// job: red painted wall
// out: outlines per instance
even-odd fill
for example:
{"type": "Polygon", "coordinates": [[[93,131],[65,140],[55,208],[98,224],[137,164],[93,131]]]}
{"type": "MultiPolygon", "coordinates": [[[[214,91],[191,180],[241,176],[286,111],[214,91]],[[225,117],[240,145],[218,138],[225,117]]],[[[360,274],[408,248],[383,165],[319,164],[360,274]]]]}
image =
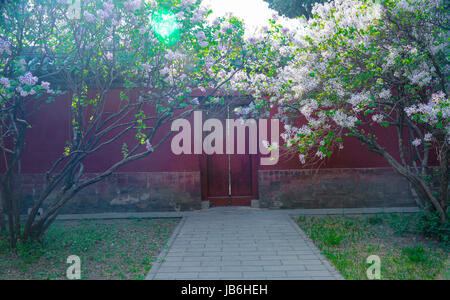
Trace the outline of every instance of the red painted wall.
{"type": "MultiPolygon", "coordinates": [[[[53,103],[43,104],[38,107],[29,108],[33,112],[29,118],[30,128],[27,135],[25,152],[23,156],[23,173],[43,173],[50,168],[53,162],[59,158],[64,150],[65,144],[70,135],[70,93],[57,98],[53,103]]],[[[164,172],[187,171],[200,171],[200,155],[185,155],[177,156],[172,153],[170,147],[170,138],[161,148],[146,158],[123,167],[118,171],[123,172],[164,172]]],[[[370,152],[359,142],[352,138],[345,138],[345,149],[335,154],[324,167],[329,168],[363,168],[384,167],[388,166],[380,156],[370,152]]],[[[104,150],[88,158],[85,164],[86,172],[100,172],[105,170],[122,157],[121,149],[124,142],[133,146],[135,131],[131,133],[119,141],[104,148],[104,150]]],[[[296,156],[292,160],[282,159],[274,166],[260,166],[260,170],[271,170],[298,169],[302,167],[296,156]]],[[[388,149],[395,149],[395,132],[383,130],[385,135],[392,136],[385,145],[388,149]]],[[[110,102],[113,107],[119,100],[119,90],[112,90],[110,96],[110,102]]],[[[167,124],[156,137],[157,141],[170,129],[170,124],[167,124]]],[[[5,169],[3,159],[0,163],[0,172],[5,169]]],[[[135,90],[134,97],[138,94],[135,90]]]]}
{"type": "MultiPolygon", "coordinates": [[[[356,139],[351,137],[344,137],[344,149],[333,153],[332,157],[327,159],[321,167],[324,168],[368,168],[389,167],[389,164],[379,155],[369,151],[365,145],[364,145],[356,139]]],[[[280,155],[280,160],[278,164],[274,166],[261,166],[260,170],[273,170],[296,169],[302,168],[302,165],[299,160],[297,154],[293,156],[284,154],[284,158],[283,159],[283,151],[280,155]]],[[[380,143],[387,149],[391,149],[392,153],[396,153],[396,149],[395,145],[396,141],[396,137],[394,132],[384,130],[383,135],[388,135],[390,139],[385,139],[384,143],[380,143]]],[[[280,137],[280,143],[284,142],[280,137]]]]}

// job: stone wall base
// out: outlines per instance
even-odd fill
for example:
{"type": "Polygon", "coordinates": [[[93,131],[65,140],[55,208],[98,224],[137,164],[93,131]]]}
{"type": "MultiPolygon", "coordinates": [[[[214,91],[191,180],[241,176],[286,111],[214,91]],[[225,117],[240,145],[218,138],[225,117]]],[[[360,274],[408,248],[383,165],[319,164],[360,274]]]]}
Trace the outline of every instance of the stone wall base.
{"type": "MultiPolygon", "coordinates": [[[[121,212],[147,212],[200,210],[201,206],[200,172],[153,172],[151,173],[118,173],[114,174],[102,181],[89,187],[82,191],[72,200],[64,206],[61,212],[63,214],[79,214],[98,213],[121,212]]],[[[24,214],[28,209],[32,204],[39,196],[43,183],[44,174],[23,174],[24,181],[23,188],[24,192],[22,210],[24,214]]],[[[43,205],[45,210],[48,205],[43,205]]]]}
{"type": "MultiPolygon", "coordinates": [[[[258,172],[259,199],[252,202],[252,207],[289,209],[298,208],[310,209],[323,208],[408,207],[416,205],[410,191],[408,182],[388,168],[377,168],[375,169],[333,169],[311,170],[275,170],[258,172]]],[[[202,202],[200,172],[154,172],[150,173],[117,173],[79,193],[73,200],[63,207],[61,214],[80,214],[126,212],[144,212],[185,211],[207,209],[207,202],[202,202]]],[[[44,184],[44,174],[24,174],[22,213],[26,214],[28,210],[37,199],[44,184]]],[[[43,205],[45,210],[48,205],[43,205]]]]}
{"type": "Polygon", "coordinates": [[[298,208],[312,209],[319,208],[351,208],[374,207],[404,207],[416,205],[411,194],[408,182],[389,168],[377,168],[373,169],[333,169],[311,170],[298,170],[258,171],[259,183],[260,207],[265,208],[283,208],[287,209],[298,208]]]}

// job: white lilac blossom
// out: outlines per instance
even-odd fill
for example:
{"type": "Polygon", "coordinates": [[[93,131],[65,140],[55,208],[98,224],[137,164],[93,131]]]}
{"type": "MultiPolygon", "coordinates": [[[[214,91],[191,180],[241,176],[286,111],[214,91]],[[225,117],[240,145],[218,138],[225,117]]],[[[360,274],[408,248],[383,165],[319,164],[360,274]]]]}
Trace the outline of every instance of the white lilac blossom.
{"type": "MultiPolygon", "coordinates": [[[[421,123],[425,123],[432,126],[437,130],[437,134],[442,131],[446,137],[447,143],[450,139],[450,104],[449,100],[441,90],[440,92],[434,93],[431,97],[430,102],[426,103],[422,103],[415,105],[410,106],[405,108],[407,116],[421,123]]],[[[434,137],[432,133],[427,133],[423,141],[430,142],[434,137]]]]}
{"type": "Polygon", "coordinates": [[[190,7],[191,6],[195,3],[196,0],[182,0],[182,6],[186,8],[190,7]]]}
{"type": "Polygon", "coordinates": [[[340,126],[346,128],[350,128],[354,127],[356,122],[358,119],[354,116],[350,116],[345,113],[341,111],[336,111],[334,115],[333,116],[333,120],[340,126]]]}
{"type": "Polygon", "coordinates": [[[382,114],[376,114],[372,116],[372,120],[377,123],[381,123],[383,121],[384,117],[382,114]]]}
{"type": "Polygon", "coordinates": [[[41,87],[46,90],[47,93],[52,93],[53,91],[54,90],[50,89],[50,83],[48,82],[42,81],[41,83],[41,87]]]}
{"type": "Polygon", "coordinates": [[[105,11],[109,14],[113,14],[113,11],[115,7],[113,3],[112,4],[112,0],[107,1],[103,2],[103,7],[105,11]]]}
{"type": "Polygon", "coordinates": [[[95,16],[87,11],[84,11],[84,14],[83,14],[86,21],[90,23],[96,22],[95,21],[95,16]]]}
{"type": "Polygon", "coordinates": [[[424,136],[424,141],[427,142],[431,142],[433,138],[433,135],[430,133],[426,133],[424,136]]]}
{"type": "Polygon", "coordinates": [[[444,92],[442,91],[438,91],[440,92],[434,93],[431,97],[431,102],[437,105],[441,104],[441,102],[445,102],[446,101],[446,97],[444,92]]]}
{"type": "Polygon", "coordinates": [[[317,155],[320,159],[324,159],[326,156],[323,152],[319,150],[319,151],[316,152],[316,157],[317,155]]]}
{"type": "Polygon", "coordinates": [[[354,110],[356,111],[360,111],[360,107],[359,106],[366,104],[368,101],[369,103],[369,97],[368,93],[360,93],[352,95],[348,101],[348,103],[352,105],[354,110]]]}
{"type": "Polygon", "coordinates": [[[28,96],[28,92],[25,91],[25,89],[24,91],[22,87],[18,86],[17,88],[16,86],[16,91],[18,92],[20,96],[24,97],[28,96]]]}
{"type": "Polygon", "coordinates": [[[412,146],[413,145],[416,147],[420,146],[422,144],[422,140],[417,138],[412,142],[412,146]]]}
{"type": "Polygon", "coordinates": [[[97,16],[100,21],[104,20],[109,18],[109,14],[103,10],[102,9],[98,9],[100,10],[97,10],[97,16]]]}
{"type": "Polygon", "coordinates": [[[0,79],[0,84],[7,88],[9,88],[11,86],[10,81],[8,78],[3,78],[5,77],[1,78],[0,79]]]}
{"type": "Polygon", "coordinates": [[[142,4],[142,0],[129,0],[124,3],[124,7],[129,10],[134,11],[140,9],[142,4]]]}
{"type": "Polygon", "coordinates": [[[208,47],[209,43],[205,41],[201,41],[200,40],[199,45],[201,48],[205,48],[208,47]]]}
{"type": "Polygon", "coordinates": [[[413,84],[418,85],[421,87],[428,86],[431,82],[432,78],[430,73],[423,70],[414,70],[412,74],[408,76],[408,78],[411,82],[413,84]]]}
{"type": "Polygon", "coordinates": [[[379,97],[382,99],[387,99],[391,97],[391,91],[389,89],[385,89],[383,90],[379,93],[379,97]]]}
{"type": "Polygon", "coordinates": [[[19,76],[19,81],[21,84],[28,85],[34,85],[38,82],[38,78],[37,77],[32,75],[31,72],[26,72],[24,76],[19,76]]]}
{"type": "Polygon", "coordinates": [[[1,37],[0,39],[0,55],[4,53],[8,54],[6,55],[11,55],[10,44],[9,42],[4,40],[1,37]]]}
{"type": "Polygon", "coordinates": [[[151,71],[151,65],[147,63],[143,63],[145,64],[142,64],[142,67],[144,71],[149,72],[151,71]]]}
{"type": "Polygon", "coordinates": [[[304,154],[300,154],[299,157],[299,159],[302,164],[306,164],[306,158],[304,154]]]}
{"type": "Polygon", "coordinates": [[[165,75],[169,74],[170,73],[170,69],[166,66],[166,67],[161,70],[160,69],[160,74],[164,76],[165,75]]]}
{"type": "Polygon", "coordinates": [[[165,56],[166,59],[170,61],[181,60],[185,57],[184,56],[181,52],[177,51],[173,51],[169,49],[168,51],[167,49],[167,54],[165,56]]]}
{"type": "Polygon", "coordinates": [[[146,149],[148,152],[152,152],[154,151],[153,147],[148,139],[144,142],[146,142],[146,149]]]}
{"type": "Polygon", "coordinates": [[[103,2],[103,9],[101,9],[97,10],[97,17],[101,20],[105,20],[113,17],[114,13],[114,9],[115,7],[111,0],[110,0],[106,2],[103,2]]]}
{"type": "Polygon", "coordinates": [[[425,104],[421,103],[417,105],[413,105],[405,108],[405,111],[408,117],[418,116],[421,121],[432,125],[436,125],[441,119],[446,120],[447,124],[450,117],[450,103],[443,92],[439,92],[432,95],[430,102],[425,104]]]}
{"type": "Polygon", "coordinates": [[[202,31],[198,31],[195,35],[198,40],[201,41],[207,38],[206,37],[206,36],[204,32],[202,31]]]}

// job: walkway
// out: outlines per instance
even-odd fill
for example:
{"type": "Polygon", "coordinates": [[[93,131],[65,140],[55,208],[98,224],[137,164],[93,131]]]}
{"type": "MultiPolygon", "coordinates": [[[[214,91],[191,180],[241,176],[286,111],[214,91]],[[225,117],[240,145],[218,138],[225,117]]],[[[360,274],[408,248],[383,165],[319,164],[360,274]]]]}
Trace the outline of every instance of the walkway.
{"type": "Polygon", "coordinates": [[[184,216],[170,240],[167,249],[163,251],[149,273],[146,279],[175,279],[200,280],[243,279],[247,280],[266,279],[338,279],[342,278],[300,229],[286,212],[282,211],[261,210],[246,208],[218,208],[205,211],[194,212],[184,216]]]}

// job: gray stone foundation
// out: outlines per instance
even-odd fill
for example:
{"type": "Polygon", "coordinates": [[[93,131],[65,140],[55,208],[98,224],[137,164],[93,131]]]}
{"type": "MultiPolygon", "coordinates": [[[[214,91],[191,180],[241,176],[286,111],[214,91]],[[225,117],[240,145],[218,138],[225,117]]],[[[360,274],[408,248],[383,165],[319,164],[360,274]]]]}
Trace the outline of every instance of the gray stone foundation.
{"type": "Polygon", "coordinates": [[[259,183],[260,207],[265,208],[303,208],[307,209],[322,208],[350,208],[373,207],[404,207],[416,205],[411,194],[408,182],[388,168],[377,168],[375,169],[338,169],[304,170],[259,171],[259,183]]]}

